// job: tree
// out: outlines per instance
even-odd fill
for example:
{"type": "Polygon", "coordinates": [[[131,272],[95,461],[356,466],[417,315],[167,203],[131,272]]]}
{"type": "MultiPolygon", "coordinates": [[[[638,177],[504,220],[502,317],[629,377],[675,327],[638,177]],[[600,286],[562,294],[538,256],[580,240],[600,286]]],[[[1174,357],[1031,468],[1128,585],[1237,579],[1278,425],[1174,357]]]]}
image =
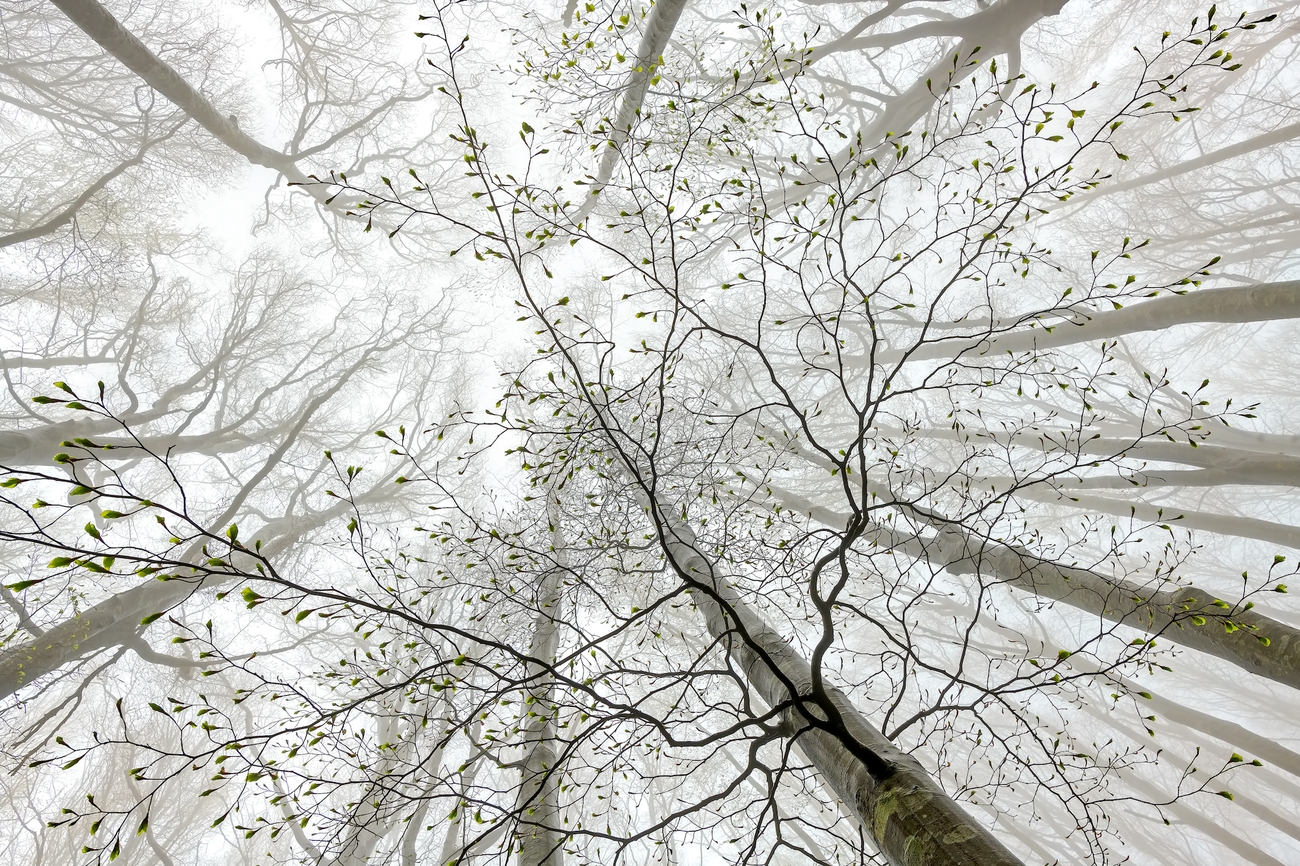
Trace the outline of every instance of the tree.
{"type": "MultiPolygon", "coordinates": [[[[423,18],[426,70],[456,151],[431,156],[379,148],[410,172],[319,171],[303,177],[340,259],[382,278],[398,259],[349,240],[381,225],[398,253],[448,261],[512,299],[532,335],[499,352],[505,393],[494,407],[468,396],[430,411],[432,384],[408,350],[455,320],[407,314],[358,340],[348,334],[316,373],[337,386],[244,438],[210,399],[198,410],[162,388],[143,412],[126,369],[117,385],[39,390],[44,419],[9,461],[7,542],[53,568],[7,584],[17,629],[0,664],[29,671],[34,643],[68,646],[15,693],[31,721],[17,739],[37,772],[130,765],[131,786],[110,785],[57,820],[60,834],[94,823],[92,856],[120,856],[136,837],[175,858],[192,823],[166,811],[197,771],[214,778],[197,798],[203,820],[247,834],[231,850],[315,862],[675,862],[684,846],[706,843],[727,862],[1017,863],[1203,855],[1270,864],[1294,836],[1295,754],[1247,715],[1168,696],[1180,686],[1285,707],[1296,681],[1294,628],[1277,600],[1294,571],[1275,546],[1298,546],[1289,512],[1243,509],[1239,491],[1294,487],[1294,442],[1253,422],[1254,398],[1230,400],[1177,353],[1184,325],[1284,321],[1295,316],[1295,287],[1274,245],[1217,247],[1258,231],[1251,219],[1175,245],[1106,223],[1108,202],[1232,156],[1199,157],[1151,182],[1110,181],[1207,115],[1255,111],[1260,72],[1286,53],[1267,16],[1200,16],[1181,32],[1141,34],[1133,64],[1068,68],[1059,87],[1035,80],[1063,4],[1002,2],[953,12],[922,4],[736,10],[717,20],[686,4],[564,9],[564,25],[525,16],[513,35],[534,113],[514,131],[483,124],[474,11],[439,5],[423,18]],[[190,656],[144,649],[139,658],[203,679],[159,681],[115,704],[100,686],[159,627],[190,656]],[[402,399],[330,415],[330,427],[302,435],[332,398],[373,396],[365,369],[392,354],[404,364],[402,399]],[[208,452],[265,454],[284,480],[235,470],[209,495],[208,452]],[[99,642],[56,640],[111,607],[99,642]],[[54,436],[71,442],[61,457],[44,457],[54,436]]],[[[190,379],[201,394],[267,375],[218,351],[190,379]]],[[[82,354],[118,361],[135,324],[82,354]]],[[[299,393],[296,373],[263,388],[299,393]]],[[[1261,151],[1291,139],[1263,129],[1261,151]]]]}

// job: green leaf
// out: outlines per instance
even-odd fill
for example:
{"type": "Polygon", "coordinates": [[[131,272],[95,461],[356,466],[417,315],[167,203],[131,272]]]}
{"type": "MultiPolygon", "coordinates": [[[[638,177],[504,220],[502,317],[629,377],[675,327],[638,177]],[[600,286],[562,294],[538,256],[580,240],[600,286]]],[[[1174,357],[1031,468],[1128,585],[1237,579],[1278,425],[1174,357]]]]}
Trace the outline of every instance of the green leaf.
{"type": "Polygon", "coordinates": [[[43,579],[33,579],[4,585],[6,589],[13,591],[21,591],[34,585],[41,583],[43,579]]]}
{"type": "Polygon", "coordinates": [[[163,615],[162,611],[148,615],[140,620],[140,625],[147,625],[159,619],[163,615]]]}
{"type": "Polygon", "coordinates": [[[74,562],[73,558],[65,557],[54,557],[49,563],[47,567],[52,568],[59,568],[68,566],[74,562]]]}

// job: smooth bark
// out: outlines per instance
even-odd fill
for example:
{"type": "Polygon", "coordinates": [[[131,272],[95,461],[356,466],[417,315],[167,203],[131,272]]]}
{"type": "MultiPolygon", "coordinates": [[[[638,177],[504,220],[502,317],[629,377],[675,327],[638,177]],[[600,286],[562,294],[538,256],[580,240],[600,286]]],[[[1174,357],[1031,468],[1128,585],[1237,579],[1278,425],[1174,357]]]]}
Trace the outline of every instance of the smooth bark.
{"type": "Polygon", "coordinates": [[[225,146],[246,158],[252,164],[274,169],[294,185],[301,186],[322,205],[328,206],[326,190],[301,171],[293,158],[261,143],[240,128],[233,115],[224,115],[206,98],[113,17],[111,13],[94,0],[49,0],[80,29],[109,53],[199,124],[225,146]]]}
{"type": "MultiPolygon", "coordinates": [[[[192,579],[152,580],[115,595],[46,630],[38,639],[0,651],[0,699],[7,697],[26,684],[87,653],[128,640],[141,626],[142,617],[167,611],[201,589],[245,576],[233,572],[210,572],[192,579]]],[[[225,511],[212,522],[219,529],[229,525],[248,497],[281,461],[318,410],[334,397],[380,347],[372,346],[308,405],[277,446],[226,505],[225,511]]],[[[345,500],[302,521],[288,516],[269,523],[256,533],[263,543],[261,555],[267,559],[289,546],[301,533],[342,513],[352,504],[345,500]]],[[[201,549],[207,539],[201,539],[180,555],[175,570],[185,571],[188,564],[205,557],[201,549]]],[[[31,540],[27,534],[0,533],[0,537],[22,542],[31,540]]],[[[358,502],[376,494],[386,483],[382,479],[358,502]]]]}
{"type": "Polygon", "coordinates": [[[559,503],[552,492],[547,501],[555,565],[543,574],[537,592],[537,613],[534,623],[529,655],[534,661],[529,664],[529,721],[524,732],[526,754],[523,763],[523,776],[518,798],[518,866],[560,866],[564,862],[562,846],[563,837],[559,830],[556,799],[558,794],[554,725],[554,665],[558,651],[559,631],[557,620],[563,576],[566,567],[565,542],[561,524],[562,516],[559,503]]]}
{"type": "MultiPolygon", "coordinates": [[[[1020,547],[983,539],[952,525],[941,525],[933,536],[927,537],[897,532],[876,524],[866,534],[876,545],[937,564],[953,573],[992,578],[1005,585],[1045,598],[1062,602],[1113,623],[1130,626],[1217,657],[1259,675],[1294,688],[1300,688],[1300,631],[1249,608],[1239,601],[1225,602],[1212,592],[1196,586],[1169,584],[1167,589],[1109,577],[1093,570],[1063,565],[1039,557],[1020,547]]],[[[840,530],[848,523],[848,516],[815,505],[776,486],[767,487],[784,505],[840,530]]]]}
{"type": "Polygon", "coordinates": [[[656,69],[662,62],[662,54],[686,4],[686,0],[659,0],[652,7],[637,51],[635,65],[624,87],[617,114],[612,124],[609,142],[604,148],[596,178],[586,199],[572,218],[575,223],[582,221],[594,208],[599,194],[611,178],[618,161],[621,149],[627,139],[640,111],[656,69]]]}
{"type": "Polygon", "coordinates": [[[1095,192],[1076,197],[1079,202],[1137,188],[1166,180],[1240,156],[1246,155],[1276,145],[1285,143],[1300,136],[1300,123],[1293,123],[1273,131],[1254,136],[1239,143],[1214,150],[1199,157],[1183,161],[1171,166],[1131,179],[1104,186],[1095,192]]]}
{"type": "MultiPolygon", "coordinates": [[[[1300,281],[1285,281],[1242,287],[1207,289],[1145,301],[1122,309],[1096,313],[1076,312],[1058,322],[977,335],[946,338],[925,342],[911,348],[877,352],[871,360],[879,365],[931,360],[957,361],[1007,353],[1037,351],[1109,339],[1133,333],[1162,330],[1182,324],[1203,323],[1248,323],[1300,318],[1300,281]]],[[[867,357],[859,357],[858,363],[867,363],[867,357]]]]}
{"type": "Polygon", "coordinates": [[[655,508],[654,519],[664,552],[678,573],[698,587],[692,593],[712,637],[721,640],[756,692],[771,707],[787,707],[784,720],[796,733],[797,743],[840,799],[856,815],[887,861],[895,866],[1016,866],[1020,861],[948,795],[914,757],[898,749],[862,716],[843,693],[816,680],[808,662],[752,609],[700,551],[692,531],[662,508],[655,508]]]}
{"type": "Polygon", "coordinates": [[[1300,550],[1300,527],[1259,519],[1192,510],[1169,504],[1156,505],[1137,500],[1124,500],[1026,487],[1016,491],[1017,496],[1042,502],[1055,503],[1075,509],[1098,512],[1160,524],[1167,524],[1185,529],[1205,531],[1223,535],[1250,538],[1300,550]]]}

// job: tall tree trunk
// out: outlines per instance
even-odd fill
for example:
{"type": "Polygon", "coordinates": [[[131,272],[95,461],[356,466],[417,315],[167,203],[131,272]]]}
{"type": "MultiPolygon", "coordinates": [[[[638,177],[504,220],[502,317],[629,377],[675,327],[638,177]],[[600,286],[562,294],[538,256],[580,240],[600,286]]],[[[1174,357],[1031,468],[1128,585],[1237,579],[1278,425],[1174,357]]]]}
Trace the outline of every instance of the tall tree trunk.
{"type": "MultiPolygon", "coordinates": [[[[88,608],[76,616],[46,629],[39,637],[0,652],[0,698],[8,697],[28,683],[92,652],[130,640],[141,628],[141,618],[169,610],[200,590],[214,587],[242,575],[217,573],[194,579],[148,580],[133,588],[116,594],[88,608]]],[[[275,521],[259,530],[256,537],[262,541],[261,556],[270,558],[291,547],[302,534],[344,514],[350,505],[341,501],[331,508],[300,520],[285,518],[275,521]]],[[[182,557],[186,562],[199,555],[197,548],[182,557]]]]}
{"type": "Polygon", "coordinates": [[[785,721],[796,732],[797,743],[827,783],[856,816],[892,866],[1018,866],[1021,862],[941,788],[916,758],[898,749],[864,718],[842,692],[815,679],[809,663],[752,609],[697,547],[693,531],[652,499],[648,504],[663,551],[681,578],[698,586],[691,592],[712,636],[722,642],[759,696],[771,707],[786,706],[785,721]]]}
{"type": "Polygon", "coordinates": [[[581,222],[596,205],[599,193],[611,179],[623,146],[641,110],[644,99],[656,69],[661,63],[662,54],[686,4],[686,0],[657,0],[651,9],[637,52],[635,65],[624,86],[617,115],[611,127],[610,139],[603,152],[596,177],[589,194],[572,218],[573,222],[581,222]]]}
{"type": "MultiPolygon", "coordinates": [[[[170,609],[201,588],[225,582],[238,574],[209,574],[195,579],[151,580],[99,602],[78,615],[46,630],[38,639],[0,651],[0,699],[12,694],[20,687],[89,652],[124,641],[137,633],[143,617],[170,609]]],[[[316,412],[338,393],[379,347],[371,346],[322,393],[313,398],[280,443],[231,500],[222,514],[213,523],[218,531],[232,521],[248,497],[284,457],[316,412]]],[[[286,517],[269,523],[255,534],[262,542],[261,556],[268,558],[285,549],[305,531],[343,513],[352,504],[342,501],[301,521],[286,517]]],[[[203,538],[180,556],[178,570],[202,557],[203,538]]],[[[385,489],[383,478],[354,502],[361,502],[385,489]]],[[[30,536],[0,532],[0,539],[30,541],[30,536]]]]}
{"type": "MultiPolygon", "coordinates": [[[[49,0],[80,29],[115,58],[142,78],[145,82],[192,118],[224,145],[244,157],[252,164],[274,169],[294,185],[300,185],[323,206],[330,207],[324,186],[314,183],[296,164],[292,158],[259,142],[241,129],[233,116],[224,115],[178,73],[155,54],[95,0],[49,0]]],[[[331,209],[342,214],[347,204],[341,201],[345,206],[331,209]]]]}
{"type": "MultiPolygon", "coordinates": [[[[954,573],[991,577],[1008,586],[1062,602],[1112,622],[1127,625],[1220,658],[1259,675],[1295,688],[1300,688],[1300,631],[1237,603],[1222,602],[1213,592],[1194,586],[1180,586],[1167,590],[1109,577],[1092,570],[1062,565],[1039,557],[1022,548],[980,538],[957,527],[944,524],[930,537],[902,533],[874,524],[866,535],[883,547],[934,563],[954,573]]],[[[808,515],[830,527],[843,530],[849,516],[816,505],[777,486],[766,486],[784,506],[808,515]]]]}
{"type": "Polygon", "coordinates": [[[258,142],[241,129],[235,121],[219,112],[208,100],[115,19],[110,12],[94,0],[49,0],[80,29],[109,53],[198,123],[220,141],[255,164],[275,169],[296,183],[307,180],[287,156],[258,142]]]}
{"type": "Polygon", "coordinates": [[[936,339],[913,348],[881,351],[872,358],[858,357],[857,363],[895,364],[902,362],[951,359],[1055,348],[1102,340],[1139,332],[1167,329],[1179,324],[1198,323],[1249,323],[1300,317],[1300,281],[1286,281],[1243,287],[1208,289],[1150,300],[1121,309],[1094,313],[1078,312],[1047,327],[1018,328],[981,335],[936,339]]]}
{"type": "Polygon", "coordinates": [[[538,661],[529,664],[529,692],[530,720],[525,731],[525,759],[517,809],[519,854],[517,866],[559,866],[563,863],[562,836],[558,828],[556,799],[558,794],[554,724],[554,665],[558,651],[559,633],[557,621],[560,602],[560,592],[567,563],[560,502],[553,490],[547,498],[547,511],[556,565],[543,573],[537,593],[537,609],[529,655],[538,661]]]}

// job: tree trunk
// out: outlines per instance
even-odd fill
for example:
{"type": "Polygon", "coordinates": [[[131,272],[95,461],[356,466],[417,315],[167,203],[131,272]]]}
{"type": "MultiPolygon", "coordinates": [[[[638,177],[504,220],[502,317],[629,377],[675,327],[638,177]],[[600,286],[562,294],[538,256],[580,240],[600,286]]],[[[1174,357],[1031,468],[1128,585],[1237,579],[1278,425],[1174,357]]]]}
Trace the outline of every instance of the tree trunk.
{"type": "Polygon", "coordinates": [[[525,755],[522,781],[518,796],[517,815],[518,866],[559,866],[563,863],[562,836],[558,829],[556,798],[558,794],[554,721],[554,664],[558,650],[559,632],[557,620],[561,588],[566,567],[565,542],[561,527],[562,516],[558,500],[553,491],[547,498],[547,510],[556,565],[543,573],[537,595],[537,612],[528,656],[539,661],[529,664],[529,694],[530,720],[525,730],[525,755]]]}
{"type": "Polygon", "coordinates": [[[179,74],[156,55],[95,0],[51,0],[74,24],[109,53],[199,124],[225,146],[245,157],[252,164],[274,169],[294,185],[299,185],[320,204],[342,214],[354,199],[342,200],[331,206],[324,185],[316,183],[299,169],[294,159],[257,141],[241,129],[233,116],[224,115],[179,74]]]}
{"type": "MultiPolygon", "coordinates": [[[[143,617],[168,610],[199,590],[241,576],[233,573],[218,573],[189,580],[149,581],[98,603],[77,616],[48,629],[38,639],[0,652],[0,699],[13,694],[21,686],[87,653],[122,641],[135,634],[143,617]]],[[[314,397],[272,453],[227,504],[223,513],[213,522],[218,531],[232,521],[246,499],[281,460],[314,415],[329,400],[333,398],[379,347],[371,346],[323,392],[314,397]]],[[[302,521],[287,516],[269,523],[255,535],[263,542],[262,555],[268,558],[287,548],[301,533],[341,514],[351,506],[383,491],[386,481],[382,479],[352,503],[343,501],[302,521]]],[[[204,539],[193,545],[178,560],[187,564],[201,558],[204,539]]],[[[0,539],[31,541],[28,535],[0,532],[0,539]]]]}
{"type": "MultiPolygon", "coordinates": [[[[1294,688],[1300,688],[1300,631],[1245,607],[1240,602],[1224,603],[1213,592],[1193,586],[1176,586],[1166,591],[1124,580],[1115,580],[1092,570],[1062,565],[1041,558],[1020,547],[981,539],[949,524],[939,528],[935,536],[924,538],[875,525],[867,533],[882,547],[935,563],[953,573],[993,577],[1005,585],[1068,604],[1111,622],[1127,625],[1225,660],[1254,673],[1294,688]]],[[[838,530],[847,524],[848,516],[823,508],[770,484],[767,488],[785,506],[838,530]]]]}
{"type": "Polygon", "coordinates": [[[713,637],[721,639],[755,691],[772,707],[792,705],[784,715],[801,748],[830,787],[853,812],[892,866],[1020,866],[1020,861],[946,793],[914,757],[898,749],[859,713],[843,693],[831,687],[816,688],[810,664],[750,607],[698,549],[693,532],[657,505],[652,514],[664,552],[680,576],[699,587],[691,591],[713,637]]]}
{"type": "MultiPolygon", "coordinates": [[[[10,696],[23,686],[91,652],[123,642],[133,636],[140,627],[140,620],[146,616],[171,609],[196,592],[242,576],[232,574],[209,574],[196,579],[147,580],[140,585],[116,594],[90,607],[78,615],[49,628],[38,638],[0,652],[0,699],[10,696]]],[[[349,503],[340,502],[332,508],[296,522],[286,518],[272,522],[255,535],[263,541],[261,555],[270,558],[291,546],[302,533],[345,513],[349,503]]],[[[189,555],[199,556],[197,549],[189,555]]]]}
{"type": "Polygon", "coordinates": [[[1300,317],[1300,281],[1286,281],[1243,287],[1208,289],[1146,301],[1123,309],[1093,313],[1076,312],[1071,317],[1047,327],[1022,328],[984,335],[956,337],[928,342],[914,348],[881,351],[872,359],[858,357],[857,363],[891,364],[927,360],[953,360],[965,356],[973,357],[1048,349],[1107,339],[1133,333],[1166,329],[1180,324],[1197,323],[1238,323],[1259,322],[1300,317]]]}
{"type": "Polygon", "coordinates": [[[624,87],[616,119],[612,125],[609,143],[604,148],[596,178],[587,197],[572,218],[574,223],[581,222],[595,206],[599,192],[611,179],[623,145],[640,112],[645,96],[669,39],[686,4],[686,0],[658,0],[651,9],[642,38],[637,50],[636,63],[624,87]]]}
{"type": "Polygon", "coordinates": [[[1166,180],[1240,156],[1290,141],[1300,136],[1300,123],[1293,123],[1271,132],[1260,134],[1241,142],[1212,151],[1196,158],[1185,160],[1167,168],[1161,169],[1135,178],[1106,185],[1095,191],[1074,197],[1069,205],[1113,194],[1166,180]]]}
{"type": "Polygon", "coordinates": [[[51,0],[73,23],[109,53],[231,149],[246,157],[252,163],[277,170],[296,182],[303,182],[307,180],[286,155],[263,145],[241,130],[232,119],[220,113],[209,101],[116,20],[104,7],[94,0],[51,0]]]}

